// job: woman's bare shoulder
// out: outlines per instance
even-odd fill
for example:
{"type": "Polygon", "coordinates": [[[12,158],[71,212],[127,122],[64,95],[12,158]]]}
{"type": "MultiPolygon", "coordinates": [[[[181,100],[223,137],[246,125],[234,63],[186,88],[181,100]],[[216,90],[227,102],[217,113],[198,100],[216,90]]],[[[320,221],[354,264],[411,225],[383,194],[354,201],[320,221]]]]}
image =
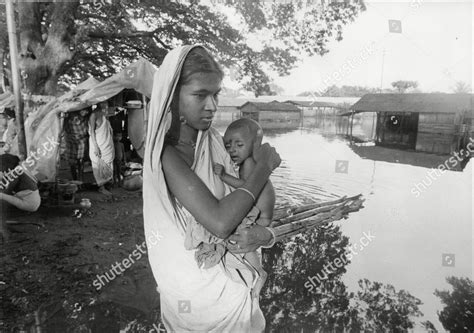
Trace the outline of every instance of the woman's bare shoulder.
{"type": "Polygon", "coordinates": [[[185,156],[177,149],[174,146],[170,145],[166,145],[163,147],[163,151],[161,157],[161,161],[163,165],[164,168],[170,167],[169,168],[183,167],[190,168],[190,164],[186,162],[185,156]]]}

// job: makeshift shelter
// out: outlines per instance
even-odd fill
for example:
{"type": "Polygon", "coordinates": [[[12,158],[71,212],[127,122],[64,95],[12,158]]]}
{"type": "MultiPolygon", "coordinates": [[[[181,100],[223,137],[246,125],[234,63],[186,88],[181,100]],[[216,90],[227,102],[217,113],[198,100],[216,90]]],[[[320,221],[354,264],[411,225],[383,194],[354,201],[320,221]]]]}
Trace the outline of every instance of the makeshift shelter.
{"type": "Polygon", "coordinates": [[[0,113],[3,113],[4,109],[7,108],[13,108],[15,105],[14,95],[13,94],[9,92],[4,92],[6,93],[0,94],[0,113]]]}
{"type": "MultiPolygon", "coordinates": [[[[55,181],[57,164],[59,160],[59,144],[63,129],[64,118],[61,114],[80,110],[110,99],[128,89],[133,90],[140,94],[150,98],[153,84],[153,79],[156,69],[150,62],[142,58],[127,67],[120,72],[101,82],[91,78],[78,85],[75,89],[52,101],[30,115],[25,124],[27,139],[28,153],[40,151],[47,142],[54,141],[58,143],[52,150],[38,157],[37,163],[32,167],[32,171],[39,181],[50,182],[55,181]]],[[[128,125],[133,128],[133,137],[132,143],[136,149],[144,141],[145,131],[145,120],[144,107],[130,111],[128,125]]]]}

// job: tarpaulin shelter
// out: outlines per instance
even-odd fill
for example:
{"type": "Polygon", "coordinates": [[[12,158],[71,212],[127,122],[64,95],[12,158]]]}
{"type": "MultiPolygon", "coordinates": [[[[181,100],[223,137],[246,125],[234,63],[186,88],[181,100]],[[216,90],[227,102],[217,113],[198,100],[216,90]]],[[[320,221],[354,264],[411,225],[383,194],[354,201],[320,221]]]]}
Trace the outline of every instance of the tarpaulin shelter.
{"type": "Polygon", "coordinates": [[[7,108],[13,108],[15,105],[14,95],[10,92],[6,92],[2,94],[0,94],[0,113],[3,113],[4,109],[7,108]]]}
{"type": "MultiPolygon", "coordinates": [[[[156,69],[151,63],[141,57],[138,61],[126,67],[120,72],[101,82],[91,78],[83,82],[71,91],[45,105],[30,115],[25,123],[25,127],[27,134],[28,153],[35,152],[42,149],[43,145],[53,140],[58,143],[52,150],[39,157],[37,162],[31,170],[39,181],[50,182],[55,181],[59,156],[59,143],[63,129],[64,118],[60,114],[81,110],[109,99],[120,93],[125,89],[132,89],[149,98],[151,94],[153,83],[153,79],[156,69]]],[[[135,135],[139,135],[143,139],[145,134],[143,108],[141,113],[133,118],[132,125],[143,130],[135,135]],[[140,126],[135,125],[141,122],[140,126]]]]}

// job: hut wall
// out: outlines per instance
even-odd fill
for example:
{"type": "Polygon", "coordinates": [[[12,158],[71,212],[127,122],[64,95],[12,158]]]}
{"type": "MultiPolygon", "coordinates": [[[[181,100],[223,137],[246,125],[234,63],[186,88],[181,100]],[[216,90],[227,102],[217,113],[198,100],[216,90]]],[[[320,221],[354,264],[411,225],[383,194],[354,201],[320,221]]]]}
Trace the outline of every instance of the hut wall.
{"type": "Polygon", "coordinates": [[[295,128],[299,127],[301,121],[300,112],[292,111],[259,111],[259,122],[263,128],[269,128],[267,129],[276,128],[295,128]]]}
{"type": "Polygon", "coordinates": [[[255,105],[251,104],[246,104],[240,108],[241,112],[241,117],[244,118],[249,118],[254,120],[258,122],[259,120],[259,112],[255,105]]]}
{"type": "Polygon", "coordinates": [[[377,116],[376,138],[376,142],[381,145],[398,147],[410,149],[414,149],[416,142],[416,134],[419,120],[417,113],[391,112],[392,113],[379,112],[377,116]]]}
{"type": "Polygon", "coordinates": [[[302,113],[304,117],[312,117],[317,115],[318,113],[316,107],[299,107],[302,109],[302,113]]]}
{"type": "Polygon", "coordinates": [[[416,146],[416,150],[426,152],[442,154],[449,154],[457,149],[456,129],[455,120],[456,114],[440,113],[423,113],[419,115],[418,132],[416,146]]]}
{"type": "Polygon", "coordinates": [[[219,123],[228,124],[234,120],[238,119],[240,117],[240,113],[239,109],[235,106],[219,106],[217,111],[214,117],[214,122],[219,123]]]}

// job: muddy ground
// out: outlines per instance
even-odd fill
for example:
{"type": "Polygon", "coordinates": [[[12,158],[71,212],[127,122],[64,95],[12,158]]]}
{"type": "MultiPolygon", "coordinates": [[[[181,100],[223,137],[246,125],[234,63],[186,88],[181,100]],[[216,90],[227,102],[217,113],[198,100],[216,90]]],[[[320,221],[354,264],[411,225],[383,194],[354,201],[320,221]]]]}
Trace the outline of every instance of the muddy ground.
{"type": "Polygon", "coordinates": [[[41,207],[38,212],[21,217],[18,222],[36,224],[18,224],[10,226],[11,232],[9,241],[2,243],[1,259],[0,286],[2,309],[0,313],[0,332],[36,332],[58,332],[118,332],[125,329],[132,332],[159,330],[159,298],[146,254],[129,268],[114,277],[111,271],[113,264],[128,257],[144,239],[141,191],[129,192],[121,188],[113,188],[111,198],[94,191],[81,191],[76,194],[76,202],[88,197],[93,205],[88,211],[78,212],[77,207],[41,207]],[[103,279],[103,287],[93,281],[106,272],[113,278],[109,283],[103,279]]]}

